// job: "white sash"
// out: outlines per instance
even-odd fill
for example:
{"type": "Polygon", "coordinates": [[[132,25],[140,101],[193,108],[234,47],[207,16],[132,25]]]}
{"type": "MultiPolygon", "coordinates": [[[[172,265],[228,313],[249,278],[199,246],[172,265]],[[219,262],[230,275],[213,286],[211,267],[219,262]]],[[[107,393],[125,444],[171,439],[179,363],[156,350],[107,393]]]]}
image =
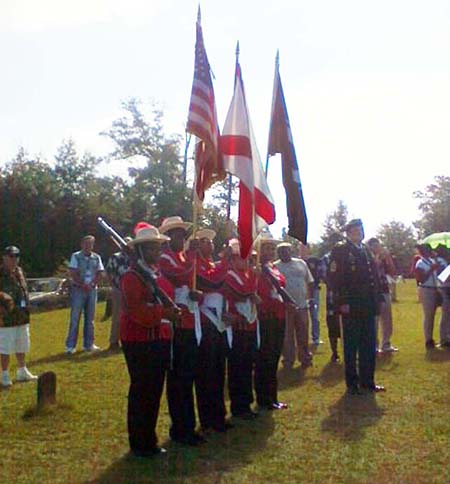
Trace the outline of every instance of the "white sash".
{"type": "Polygon", "coordinates": [[[239,313],[240,314],[246,318],[249,324],[251,324],[255,322],[257,318],[257,311],[256,306],[251,300],[247,298],[244,302],[236,302],[235,305],[236,309],[239,313]]]}
{"type": "Polygon", "coordinates": [[[192,301],[189,297],[189,289],[187,285],[175,288],[175,302],[178,304],[182,304],[186,306],[190,312],[194,314],[195,326],[195,334],[198,346],[200,344],[202,337],[202,333],[200,315],[199,306],[197,301],[192,301]]]}
{"type": "Polygon", "coordinates": [[[222,321],[223,303],[223,296],[215,291],[214,293],[207,293],[204,297],[202,305],[200,307],[200,311],[214,324],[217,329],[221,333],[225,331],[225,326],[222,321]]]}

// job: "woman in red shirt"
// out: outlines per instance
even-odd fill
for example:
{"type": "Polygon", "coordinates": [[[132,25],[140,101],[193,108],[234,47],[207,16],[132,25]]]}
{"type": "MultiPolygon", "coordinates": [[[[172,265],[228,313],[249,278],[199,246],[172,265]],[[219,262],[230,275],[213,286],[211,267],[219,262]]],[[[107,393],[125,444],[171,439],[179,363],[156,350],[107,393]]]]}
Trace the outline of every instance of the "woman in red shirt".
{"type": "Polygon", "coordinates": [[[147,281],[152,273],[157,286],[169,296],[173,298],[173,286],[156,270],[161,251],[161,244],[171,239],[159,233],[158,229],[152,226],[148,226],[137,231],[135,239],[129,242],[129,246],[135,249],[136,261],[121,278],[122,302],[120,324],[120,337],[130,378],[130,385],[128,397],[128,429],[131,454],[138,457],[150,457],[166,451],[157,446],[156,425],[166,372],[169,368],[170,354],[170,321],[175,321],[179,315],[176,309],[164,305],[153,285],[147,281]]]}

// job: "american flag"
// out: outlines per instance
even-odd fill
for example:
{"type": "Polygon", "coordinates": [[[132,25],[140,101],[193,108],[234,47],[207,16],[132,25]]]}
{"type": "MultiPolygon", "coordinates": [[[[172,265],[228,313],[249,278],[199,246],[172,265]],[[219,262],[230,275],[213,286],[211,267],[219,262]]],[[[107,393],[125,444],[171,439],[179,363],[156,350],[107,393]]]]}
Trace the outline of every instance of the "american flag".
{"type": "Polygon", "coordinates": [[[220,134],[218,126],[214,92],[212,82],[211,71],[204,45],[199,7],[196,28],[195,62],[193,82],[186,131],[197,137],[195,149],[195,189],[199,200],[203,202],[205,191],[214,183],[225,178],[222,160],[218,147],[220,134]]]}

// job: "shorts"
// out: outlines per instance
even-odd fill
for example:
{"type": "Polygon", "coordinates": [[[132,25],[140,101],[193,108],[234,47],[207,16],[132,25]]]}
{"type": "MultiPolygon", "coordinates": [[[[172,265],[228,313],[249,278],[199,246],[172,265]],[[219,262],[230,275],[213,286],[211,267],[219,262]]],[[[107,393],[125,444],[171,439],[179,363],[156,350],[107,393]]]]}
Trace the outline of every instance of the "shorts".
{"type": "Polygon", "coordinates": [[[0,327],[0,354],[10,355],[16,353],[25,353],[29,351],[30,347],[30,339],[29,324],[11,327],[0,327]]]}

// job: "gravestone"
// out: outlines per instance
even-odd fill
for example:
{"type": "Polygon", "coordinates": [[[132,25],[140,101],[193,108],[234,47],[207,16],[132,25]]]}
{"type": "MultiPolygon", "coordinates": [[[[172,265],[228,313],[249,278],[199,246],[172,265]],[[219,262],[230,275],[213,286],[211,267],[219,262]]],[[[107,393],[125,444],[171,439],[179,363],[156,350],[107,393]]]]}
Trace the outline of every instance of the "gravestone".
{"type": "Polygon", "coordinates": [[[52,404],[56,404],[56,375],[53,371],[49,371],[42,374],[38,377],[37,386],[37,403],[38,407],[43,407],[52,404]]]}

